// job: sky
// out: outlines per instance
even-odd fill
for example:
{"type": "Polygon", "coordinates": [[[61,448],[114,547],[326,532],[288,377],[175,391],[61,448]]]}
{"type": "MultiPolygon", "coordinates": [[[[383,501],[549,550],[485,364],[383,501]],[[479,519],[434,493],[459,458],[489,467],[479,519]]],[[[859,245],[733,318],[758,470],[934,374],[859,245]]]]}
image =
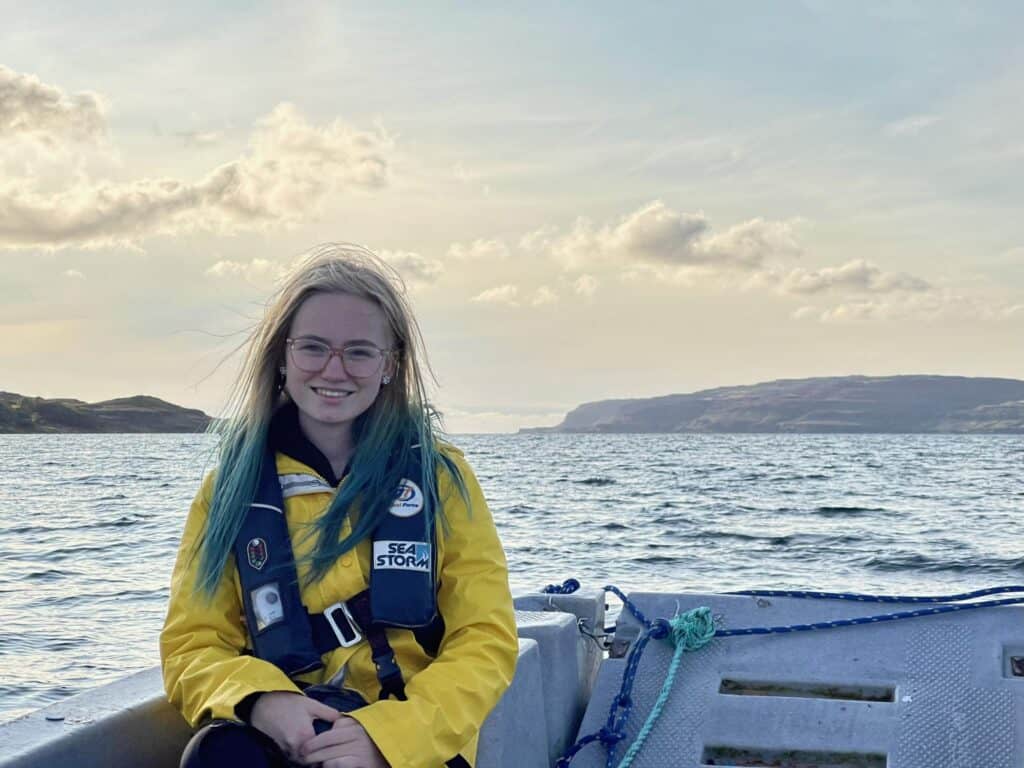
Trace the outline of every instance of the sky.
{"type": "Polygon", "coordinates": [[[0,4],[0,240],[0,391],[92,401],[143,394],[219,414],[240,360],[234,351],[259,315],[281,272],[308,248],[328,240],[365,244],[395,266],[407,282],[437,381],[432,393],[451,433],[500,432],[556,424],[579,403],[611,398],[647,397],[784,378],[843,375],[938,374],[1024,378],[1024,48],[1019,43],[1024,7],[1014,2],[741,2],[493,4],[355,2],[223,3],[12,3],[0,4]]]}

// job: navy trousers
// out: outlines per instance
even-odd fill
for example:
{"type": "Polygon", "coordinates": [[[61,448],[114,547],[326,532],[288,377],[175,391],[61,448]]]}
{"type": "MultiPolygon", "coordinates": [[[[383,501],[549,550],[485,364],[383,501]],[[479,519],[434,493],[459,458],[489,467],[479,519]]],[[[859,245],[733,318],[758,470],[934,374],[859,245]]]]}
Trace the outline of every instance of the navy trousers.
{"type": "Polygon", "coordinates": [[[229,720],[215,720],[201,728],[192,738],[184,750],[180,764],[181,768],[289,768],[294,765],[289,761],[271,738],[252,726],[229,720]]]}

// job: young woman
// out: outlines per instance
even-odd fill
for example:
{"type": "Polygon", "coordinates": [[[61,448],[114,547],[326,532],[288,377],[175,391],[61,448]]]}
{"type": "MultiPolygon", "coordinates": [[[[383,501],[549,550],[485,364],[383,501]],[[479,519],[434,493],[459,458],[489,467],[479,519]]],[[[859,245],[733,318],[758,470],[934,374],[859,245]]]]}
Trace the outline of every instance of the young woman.
{"type": "Polygon", "coordinates": [[[286,278],[250,339],[244,369],[233,399],[233,417],[221,423],[218,467],[203,482],[189,513],[172,582],[168,614],[160,640],[165,685],[169,698],[193,727],[205,723],[184,752],[183,767],[321,765],[325,768],[403,768],[471,765],[479,727],[510,681],[518,651],[504,555],[482,492],[461,453],[438,437],[419,364],[419,330],[393,272],[365,249],[347,245],[321,245],[286,278]]]}

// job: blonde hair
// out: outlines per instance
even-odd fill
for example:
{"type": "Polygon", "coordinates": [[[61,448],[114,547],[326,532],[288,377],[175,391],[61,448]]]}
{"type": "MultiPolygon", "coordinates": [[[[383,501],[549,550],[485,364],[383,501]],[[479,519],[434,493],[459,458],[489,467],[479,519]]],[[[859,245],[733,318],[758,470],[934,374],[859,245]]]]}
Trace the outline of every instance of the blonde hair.
{"type": "Polygon", "coordinates": [[[277,385],[279,367],[284,363],[285,341],[296,313],[306,299],[317,293],[344,293],[371,300],[383,311],[394,341],[394,348],[390,355],[394,370],[392,382],[382,390],[371,409],[397,409],[421,407],[427,403],[423,369],[431,373],[426,357],[420,329],[406,297],[406,289],[401,277],[392,267],[363,246],[344,242],[322,244],[312,249],[294,264],[269,300],[263,317],[246,342],[247,349],[241,373],[233,389],[228,411],[254,429],[267,422],[285,396],[277,385]]]}
{"type": "MultiPolygon", "coordinates": [[[[294,317],[305,300],[318,293],[344,293],[370,300],[382,309],[393,338],[392,381],[381,390],[371,407],[356,419],[352,429],[355,446],[349,478],[309,534],[317,536],[317,544],[311,556],[310,580],[319,580],[338,556],[366,538],[388,511],[408,465],[415,460],[421,468],[424,493],[436,515],[440,511],[436,479],[438,466],[449,472],[463,500],[468,496],[459,468],[441,451],[437,436],[442,435],[438,416],[427,400],[421,366],[427,367],[421,332],[405,296],[405,286],[396,271],[364,247],[347,243],[328,243],[316,247],[294,265],[268,303],[263,317],[247,339],[243,368],[229,398],[228,417],[212,428],[220,436],[217,471],[206,529],[200,543],[200,576],[196,588],[212,596],[256,492],[260,466],[267,449],[268,428],[274,412],[286,399],[278,383],[278,369],[284,361],[286,339],[294,317]],[[349,536],[339,541],[343,522],[358,498],[361,512],[349,536]]],[[[426,522],[430,536],[435,522],[432,516],[426,522]]]]}

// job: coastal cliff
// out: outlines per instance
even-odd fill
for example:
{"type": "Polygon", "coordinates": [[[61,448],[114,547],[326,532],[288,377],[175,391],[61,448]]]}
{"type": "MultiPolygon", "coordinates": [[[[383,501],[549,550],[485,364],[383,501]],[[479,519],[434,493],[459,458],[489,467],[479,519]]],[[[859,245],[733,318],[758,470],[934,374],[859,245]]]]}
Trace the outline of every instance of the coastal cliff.
{"type": "Polygon", "coordinates": [[[526,429],[521,432],[598,433],[995,433],[1024,434],[1024,380],[946,376],[908,375],[885,377],[849,376],[774,381],[747,386],[726,387],[645,399],[604,400],[583,404],[568,413],[562,423],[554,427],[526,429]]]}
{"type": "Polygon", "coordinates": [[[195,433],[205,430],[211,418],[200,410],[183,408],[151,396],[136,396],[91,403],[69,398],[51,399],[26,396],[0,391],[0,434],[27,433],[195,433]]]}

